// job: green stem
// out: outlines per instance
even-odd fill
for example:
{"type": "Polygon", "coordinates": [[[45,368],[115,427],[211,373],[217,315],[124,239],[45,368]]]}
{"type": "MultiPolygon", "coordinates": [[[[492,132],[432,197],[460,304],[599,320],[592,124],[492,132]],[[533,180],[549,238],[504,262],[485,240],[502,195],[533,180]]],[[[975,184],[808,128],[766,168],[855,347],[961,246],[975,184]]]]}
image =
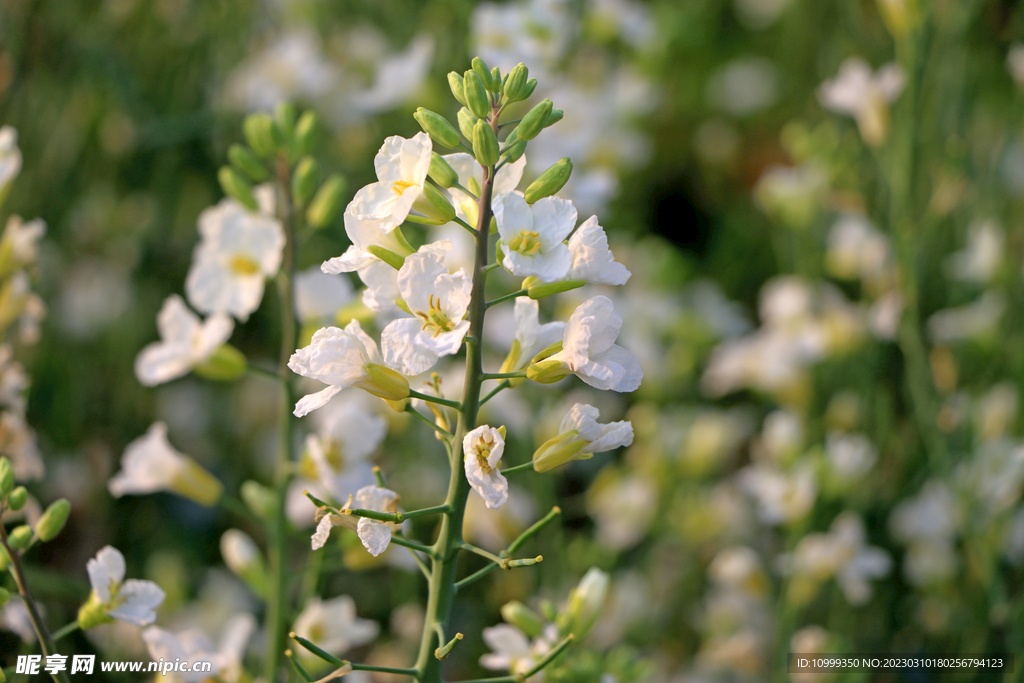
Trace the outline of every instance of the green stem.
{"type": "Polygon", "coordinates": [[[246,373],[250,376],[266,380],[272,381],[276,383],[283,381],[283,376],[277,373],[255,365],[249,364],[246,369],[246,373]]]}
{"type": "MultiPolygon", "coordinates": [[[[550,523],[561,513],[561,509],[556,506],[543,518],[527,529],[518,537],[503,551],[498,556],[505,558],[509,557],[520,549],[523,544],[550,523]]],[[[490,572],[498,566],[494,564],[489,564],[476,572],[464,578],[456,583],[456,590],[460,590],[464,587],[478,580],[490,572]]]]}
{"type": "Polygon", "coordinates": [[[456,223],[475,236],[476,232],[474,228],[465,221],[457,216],[456,216],[454,220],[456,223]]]}
{"type": "MultiPolygon", "coordinates": [[[[457,189],[476,200],[479,200],[478,196],[468,189],[463,186],[456,180],[452,185],[453,188],[457,189]]],[[[470,229],[473,230],[475,236],[475,230],[470,225],[470,229]]]]}
{"type": "Polygon", "coordinates": [[[526,295],[529,291],[526,289],[522,289],[497,298],[486,303],[486,307],[488,308],[511,299],[526,295]]]}
{"type": "Polygon", "coordinates": [[[409,413],[419,420],[423,422],[450,440],[453,436],[450,432],[441,427],[418,411],[410,405],[407,405],[406,410],[409,413]]]}
{"type": "Polygon", "coordinates": [[[515,371],[517,372],[499,373],[484,373],[482,377],[483,380],[509,379],[518,378],[524,378],[527,376],[526,371],[515,371]]]}
{"type": "Polygon", "coordinates": [[[522,683],[546,667],[568,647],[574,639],[574,634],[569,634],[554,648],[542,659],[529,670],[521,674],[464,681],[459,683],[522,683]]]}
{"type": "Polygon", "coordinates": [[[436,559],[436,553],[433,548],[408,540],[401,536],[393,534],[391,539],[393,543],[425,554],[429,557],[436,559]]]}
{"type": "Polygon", "coordinates": [[[52,634],[52,638],[54,642],[58,641],[76,631],[80,628],[78,621],[77,620],[62,627],[52,634]]]}
{"type": "Polygon", "coordinates": [[[505,560],[479,547],[463,542],[458,546],[462,549],[480,556],[491,561],[500,566],[505,567],[505,560]]]}
{"type": "Polygon", "coordinates": [[[533,470],[533,462],[529,461],[520,465],[501,470],[501,474],[505,475],[521,471],[529,470],[533,470]]]}
{"type": "Polygon", "coordinates": [[[482,405],[486,403],[492,398],[503,390],[511,386],[507,380],[504,380],[498,384],[498,386],[489,393],[481,400],[480,405],[482,405]]]}
{"type": "Polygon", "coordinates": [[[414,390],[410,390],[410,398],[417,398],[424,401],[435,403],[458,410],[462,410],[462,404],[458,402],[418,392],[414,390]]]}

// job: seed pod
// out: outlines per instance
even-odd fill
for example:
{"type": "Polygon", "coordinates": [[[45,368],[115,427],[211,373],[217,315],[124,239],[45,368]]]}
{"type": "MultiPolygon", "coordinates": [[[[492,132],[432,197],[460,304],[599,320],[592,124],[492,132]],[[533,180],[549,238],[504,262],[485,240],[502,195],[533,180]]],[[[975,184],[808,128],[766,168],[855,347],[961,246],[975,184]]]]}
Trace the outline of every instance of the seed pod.
{"type": "Polygon", "coordinates": [[[36,526],[36,533],[41,541],[47,542],[56,537],[63,529],[67,521],[71,508],[70,502],[63,498],[56,501],[49,506],[40,518],[36,526]]]}
{"type": "Polygon", "coordinates": [[[318,116],[311,110],[306,110],[298,120],[296,124],[293,140],[293,151],[296,158],[310,153],[315,145],[318,128],[318,116]]]}
{"type": "Polygon", "coordinates": [[[347,184],[345,178],[338,174],[333,174],[324,182],[314,197],[306,211],[306,217],[309,224],[314,228],[321,228],[331,221],[337,214],[342,205],[342,198],[347,184]]]}
{"type": "Polygon", "coordinates": [[[533,204],[540,199],[557,193],[567,182],[571,174],[573,166],[571,161],[568,157],[564,157],[546,170],[529,186],[524,194],[526,200],[529,204],[533,204]]]}
{"type": "Polygon", "coordinates": [[[421,127],[433,140],[446,147],[451,148],[457,147],[460,142],[459,134],[446,118],[430,110],[421,107],[414,113],[414,117],[421,127]]]}
{"type": "Polygon", "coordinates": [[[458,112],[457,117],[460,130],[465,138],[471,141],[475,124],[479,119],[472,114],[468,108],[464,107],[458,112]]]}
{"type": "Polygon", "coordinates": [[[453,95],[459,103],[465,106],[466,102],[463,79],[457,72],[453,71],[448,74],[448,81],[453,95]]]}
{"type": "Polygon", "coordinates": [[[492,72],[483,60],[478,56],[473,58],[471,63],[472,69],[479,77],[486,90],[491,91],[495,90],[492,80],[492,72]]]}
{"type": "Polygon", "coordinates": [[[552,110],[552,103],[550,99],[546,99],[533,107],[523,118],[516,130],[518,139],[523,140],[532,140],[543,130],[545,122],[552,110]]]}
{"type": "Polygon", "coordinates": [[[474,154],[478,162],[482,165],[488,167],[492,166],[497,163],[499,150],[497,140],[493,129],[490,125],[483,121],[479,121],[474,125],[473,136],[473,144],[474,154]]]}
{"type": "Polygon", "coordinates": [[[430,167],[428,173],[429,177],[442,187],[449,188],[458,180],[458,175],[446,160],[437,153],[432,151],[430,167]]]}
{"type": "Polygon", "coordinates": [[[465,72],[464,79],[464,86],[466,102],[469,109],[477,118],[484,119],[488,116],[491,110],[489,97],[487,93],[483,82],[480,77],[475,71],[470,70],[465,72]]]}
{"type": "Polygon", "coordinates": [[[254,182],[261,182],[265,180],[269,177],[269,171],[255,154],[248,148],[239,144],[232,144],[228,151],[228,159],[233,166],[250,180],[254,182]]]}
{"type": "Polygon", "coordinates": [[[242,204],[251,211],[258,211],[259,207],[258,203],[253,192],[253,188],[239,173],[229,166],[222,166],[218,173],[218,179],[221,186],[225,193],[242,204]]]}
{"type": "Polygon", "coordinates": [[[312,156],[305,156],[299,161],[292,178],[292,185],[291,190],[294,204],[299,207],[306,205],[312,197],[318,186],[320,173],[318,164],[312,156]]]}
{"type": "Polygon", "coordinates": [[[522,63],[520,63],[511,70],[503,87],[503,92],[510,102],[515,102],[523,99],[522,94],[525,90],[528,77],[528,68],[522,63]]]}

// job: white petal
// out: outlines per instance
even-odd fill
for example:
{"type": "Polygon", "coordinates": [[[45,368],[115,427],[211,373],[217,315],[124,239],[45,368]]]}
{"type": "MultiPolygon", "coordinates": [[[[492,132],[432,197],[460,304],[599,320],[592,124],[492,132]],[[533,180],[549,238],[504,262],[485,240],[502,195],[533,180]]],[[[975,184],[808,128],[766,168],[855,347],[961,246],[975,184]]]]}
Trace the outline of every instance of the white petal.
{"type": "Polygon", "coordinates": [[[435,281],[442,275],[449,274],[441,258],[435,254],[424,254],[418,253],[407,257],[404,264],[398,273],[398,285],[403,299],[412,311],[429,311],[430,307],[429,297],[435,294],[435,281]]]}
{"type": "Polygon", "coordinates": [[[384,364],[407,376],[414,376],[427,371],[438,361],[439,355],[434,351],[418,343],[418,338],[422,331],[420,322],[413,318],[403,318],[392,321],[383,331],[381,337],[381,346],[384,364]]]}
{"type": "Polygon", "coordinates": [[[535,276],[544,282],[553,282],[565,279],[572,264],[572,259],[569,249],[563,244],[557,244],[550,250],[546,252],[541,252],[533,256],[527,256],[510,250],[503,259],[502,264],[513,275],[524,277],[535,276]]]}
{"type": "Polygon", "coordinates": [[[293,414],[297,417],[303,417],[312,411],[322,407],[328,403],[335,395],[343,390],[343,387],[337,386],[330,386],[320,391],[306,396],[300,399],[296,404],[293,414]]]}
{"type": "Polygon", "coordinates": [[[312,536],[312,550],[317,550],[321,548],[325,545],[334,526],[331,519],[331,515],[325,515],[318,524],[315,532],[312,536]]]}
{"type": "Polygon", "coordinates": [[[152,623],[156,618],[155,609],[161,605],[165,597],[164,591],[156,584],[150,581],[143,580],[129,579],[122,584],[117,596],[118,600],[124,600],[113,609],[108,611],[108,615],[125,622],[138,626],[145,626],[152,623]]]}
{"type": "MultiPolygon", "coordinates": [[[[516,162],[504,164],[495,177],[493,192],[496,195],[506,194],[515,191],[521,181],[527,160],[526,156],[524,155],[516,162]]],[[[480,165],[474,163],[478,170],[480,165]]]]}
{"type": "Polygon", "coordinates": [[[191,340],[200,324],[199,318],[188,309],[181,297],[175,294],[168,297],[164,302],[157,317],[157,325],[162,340],[169,342],[177,342],[191,345],[191,340]]]}
{"type": "Polygon", "coordinates": [[[135,375],[141,384],[148,387],[152,387],[186,375],[192,368],[192,347],[179,344],[170,344],[163,342],[155,342],[146,346],[136,358],[134,366],[135,375]]]}
{"type": "Polygon", "coordinates": [[[538,232],[542,252],[549,251],[569,237],[576,225],[577,212],[571,201],[554,196],[541,198],[531,206],[534,220],[534,230],[538,232]]]}
{"type": "Polygon", "coordinates": [[[361,518],[358,523],[357,528],[357,533],[363,545],[372,556],[376,557],[386,550],[391,540],[391,530],[383,523],[366,518],[361,518]]]}
{"type": "Polygon", "coordinates": [[[584,366],[577,370],[578,376],[593,387],[600,389],[608,389],[618,392],[632,392],[639,388],[643,376],[643,372],[638,360],[628,350],[616,345],[612,346],[594,358],[584,366]]]}
{"type": "Polygon", "coordinates": [[[516,658],[530,656],[530,642],[524,633],[514,626],[507,624],[500,624],[493,627],[483,629],[482,636],[485,643],[496,653],[516,658]]]}
{"type": "Polygon", "coordinates": [[[631,423],[628,421],[618,421],[602,425],[602,436],[584,447],[583,452],[594,453],[599,453],[613,450],[620,447],[626,447],[632,444],[634,435],[631,423]]]}
{"type": "Polygon", "coordinates": [[[494,215],[501,239],[507,243],[523,231],[534,231],[534,219],[530,207],[522,195],[513,192],[500,195],[494,199],[492,203],[494,215]]]}
{"type": "Polygon", "coordinates": [[[324,261],[320,269],[325,273],[330,274],[336,274],[354,272],[366,267],[378,261],[376,257],[352,244],[343,255],[324,261]]]}
{"type": "Polygon", "coordinates": [[[433,284],[434,292],[441,301],[441,307],[444,313],[453,321],[460,321],[465,316],[471,298],[472,288],[472,281],[463,269],[453,274],[444,273],[438,276],[433,284]]]}
{"type": "Polygon", "coordinates": [[[363,345],[370,362],[380,364],[380,355],[375,340],[363,331],[359,322],[357,319],[353,319],[345,326],[344,331],[360,340],[363,345]]]}
{"type": "Polygon", "coordinates": [[[96,592],[102,603],[110,602],[113,588],[114,592],[124,579],[126,568],[124,557],[120,552],[111,546],[107,546],[100,550],[95,558],[89,560],[86,567],[92,589],[96,592]]]}
{"type": "Polygon", "coordinates": [[[596,216],[592,216],[570,238],[568,246],[572,256],[572,266],[568,273],[568,279],[583,280],[593,284],[622,285],[627,282],[631,274],[623,265],[614,261],[614,257],[608,246],[607,236],[598,223],[596,216]]]}
{"type": "Polygon", "coordinates": [[[413,342],[422,350],[440,356],[452,355],[458,353],[465,337],[468,333],[470,326],[470,321],[462,321],[450,331],[435,336],[420,331],[413,342]]]}

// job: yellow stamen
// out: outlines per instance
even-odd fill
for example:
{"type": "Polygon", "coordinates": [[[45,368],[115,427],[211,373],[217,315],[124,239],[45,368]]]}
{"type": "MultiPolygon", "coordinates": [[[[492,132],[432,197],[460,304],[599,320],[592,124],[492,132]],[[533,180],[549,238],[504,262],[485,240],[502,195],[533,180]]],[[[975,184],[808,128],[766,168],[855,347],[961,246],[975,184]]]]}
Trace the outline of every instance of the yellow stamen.
{"type": "Polygon", "coordinates": [[[239,275],[254,275],[260,272],[260,264],[245,254],[236,254],[231,257],[229,264],[230,269],[239,275]]]}
{"type": "Polygon", "coordinates": [[[410,187],[416,186],[416,183],[405,181],[393,181],[392,186],[393,190],[400,196],[410,187]]]}
{"type": "Polygon", "coordinates": [[[416,311],[415,315],[423,320],[422,330],[432,332],[435,338],[442,333],[452,331],[455,327],[455,323],[442,311],[440,298],[432,294],[428,298],[429,306],[428,312],[416,311]]]}
{"type": "Polygon", "coordinates": [[[539,238],[539,233],[535,231],[529,231],[523,230],[509,241],[508,246],[510,250],[520,253],[526,256],[532,256],[537,254],[541,248],[541,244],[539,238]]]}

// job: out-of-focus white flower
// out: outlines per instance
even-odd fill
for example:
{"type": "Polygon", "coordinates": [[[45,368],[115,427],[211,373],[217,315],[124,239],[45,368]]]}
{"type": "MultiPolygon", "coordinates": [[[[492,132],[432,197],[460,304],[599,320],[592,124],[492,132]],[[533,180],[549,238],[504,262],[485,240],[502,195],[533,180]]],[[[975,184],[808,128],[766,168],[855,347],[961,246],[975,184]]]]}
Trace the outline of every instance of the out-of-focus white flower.
{"type": "Polygon", "coordinates": [[[708,568],[708,576],[718,585],[728,590],[737,591],[755,598],[763,596],[768,587],[768,580],[760,556],[752,549],[746,546],[732,546],[723,549],[715,556],[708,568]]]}
{"type": "Polygon", "coordinates": [[[707,99],[712,105],[729,114],[740,117],[758,112],[774,104],[777,98],[777,70],[772,62],[763,58],[746,58],[735,60],[718,69],[709,79],[707,89],[707,99]]]}
{"type": "Polygon", "coordinates": [[[901,294],[896,290],[891,290],[880,297],[872,304],[867,313],[867,321],[868,327],[872,334],[879,339],[886,340],[895,339],[903,309],[903,302],[901,294]]]}
{"type": "Polygon", "coordinates": [[[957,521],[958,515],[956,502],[947,485],[941,481],[933,479],[925,483],[917,495],[905,500],[895,507],[890,516],[890,529],[894,537],[905,543],[926,539],[942,540],[954,537],[957,532],[957,521]]]}
{"type": "Polygon", "coordinates": [[[434,50],[434,38],[427,34],[421,34],[414,38],[403,52],[376,61],[376,71],[372,85],[366,89],[352,93],[349,99],[352,107],[361,112],[368,114],[385,111],[393,108],[405,101],[415,93],[429,70],[434,50]]]}
{"type": "Polygon", "coordinates": [[[320,483],[336,500],[343,500],[350,494],[374,481],[373,470],[369,460],[387,435],[387,424],[381,416],[368,409],[362,400],[366,394],[346,394],[329,403],[315,414],[318,432],[307,435],[302,459],[300,465],[300,473],[310,481],[320,483]]]}
{"type": "Polygon", "coordinates": [[[882,144],[887,136],[889,127],[889,106],[905,87],[905,75],[898,65],[890,63],[883,66],[874,74],[869,65],[860,57],[850,57],[843,62],[836,77],[823,83],[817,91],[819,102],[825,107],[833,111],[855,117],[865,143],[875,146],[882,144]]]}
{"type": "Polygon", "coordinates": [[[564,241],[576,227],[577,211],[570,201],[555,197],[544,197],[530,206],[522,195],[512,192],[494,198],[493,208],[498,230],[505,253],[502,262],[503,267],[514,275],[523,277],[534,276],[545,282],[553,282],[564,278],[572,264],[572,256],[564,241]]]}
{"type": "Polygon", "coordinates": [[[632,392],[638,388],[643,376],[643,372],[638,361],[630,352],[614,343],[622,326],[622,318],[614,312],[611,300],[603,296],[597,296],[581,304],[570,317],[563,336],[563,349],[546,360],[561,362],[586,383],[598,389],[622,392],[632,392]]]}
{"type": "Polygon", "coordinates": [[[6,196],[6,192],[9,186],[21,170],[23,158],[17,143],[18,132],[12,126],[0,126],[0,202],[6,196]]]}
{"type": "MultiPolygon", "coordinates": [[[[22,598],[15,594],[0,610],[0,628],[15,633],[27,644],[33,644],[38,641],[32,620],[22,598]]],[[[41,606],[36,606],[41,613],[45,614],[41,606]]]]}
{"type": "Polygon", "coordinates": [[[800,466],[789,472],[784,472],[766,465],[752,465],[739,472],[739,484],[758,502],[758,515],[763,523],[773,525],[790,522],[802,518],[812,507],[817,495],[817,486],[813,470],[808,466],[800,466]]]}
{"type": "MultiPolygon", "coordinates": [[[[383,522],[364,517],[358,517],[346,514],[338,515],[327,513],[321,518],[312,539],[312,549],[317,550],[325,544],[332,528],[336,526],[343,526],[355,531],[368,552],[375,557],[384,552],[390,544],[393,530],[397,530],[399,525],[389,522],[383,522]]],[[[398,494],[388,489],[375,486],[366,486],[361,488],[343,509],[362,509],[380,512],[395,513],[397,509],[398,494]]]]}
{"type": "Polygon", "coordinates": [[[537,301],[524,297],[516,297],[514,305],[514,316],[516,328],[511,351],[500,371],[505,372],[514,372],[525,366],[533,356],[562,339],[565,331],[565,323],[558,321],[543,324],[539,324],[539,305],[537,301]]]}
{"type": "Polygon", "coordinates": [[[990,219],[973,223],[969,228],[966,248],[949,256],[946,263],[947,270],[953,278],[968,282],[987,283],[996,275],[1003,259],[1005,248],[1005,236],[999,225],[990,219]]]}
{"type": "Polygon", "coordinates": [[[566,277],[570,280],[582,280],[590,284],[624,285],[632,275],[622,264],[615,261],[614,256],[609,248],[607,236],[603,228],[598,223],[597,216],[590,216],[569,239],[568,247],[572,257],[572,263],[566,277]]]}
{"type": "Polygon", "coordinates": [[[361,218],[347,209],[344,215],[345,230],[352,244],[343,255],[325,261],[322,266],[323,273],[334,274],[346,272],[362,271],[368,267],[381,261],[370,251],[370,247],[379,247],[404,258],[413,252],[399,232],[394,230],[386,232],[379,229],[379,221],[375,219],[361,218]]]}
{"type": "Polygon", "coordinates": [[[597,477],[587,494],[587,512],[595,520],[597,541],[611,550],[622,551],[633,547],[643,539],[658,511],[658,489],[656,483],[649,478],[639,474],[624,476],[611,468],[597,477]]]}
{"type": "Polygon", "coordinates": [[[348,278],[335,276],[314,266],[296,274],[294,286],[295,292],[296,313],[299,320],[304,323],[326,323],[334,320],[338,310],[354,298],[354,290],[348,278]]]}
{"type": "Polygon", "coordinates": [[[280,266],[285,239],[284,231],[279,221],[263,212],[252,212],[234,199],[226,198],[216,205],[203,211],[198,220],[201,240],[194,253],[192,265],[186,278],[185,288],[190,303],[199,311],[207,314],[225,312],[244,322],[258,308],[263,296],[265,279],[275,275],[280,266]]]}
{"type": "MultiPolygon", "coordinates": [[[[11,267],[22,267],[36,262],[38,254],[38,243],[46,231],[46,223],[41,219],[35,219],[25,223],[20,216],[12,215],[7,222],[0,243],[0,272],[6,273],[11,267]]],[[[3,181],[0,177],[0,193],[3,193],[3,181]]]]}
{"type": "MultiPolygon", "coordinates": [[[[482,168],[472,155],[463,152],[444,156],[445,160],[458,175],[458,183],[463,187],[478,195],[482,184],[482,168]]],[[[515,192],[521,181],[526,163],[526,156],[524,155],[516,162],[504,164],[496,173],[492,189],[492,208],[500,196],[515,192]]],[[[447,191],[458,216],[475,228],[478,221],[478,204],[476,199],[454,186],[447,191]]]]}
{"type": "Polygon", "coordinates": [[[789,5],[792,0],[734,0],[734,7],[737,17],[748,29],[755,30],[765,29],[775,23],[789,5]]]}
{"type": "Polygon", "coordinates": [[[165,301],[156,319],[161,341],[148,344],[135,359],[135,375],[144,386],[155,386],[183,376],[206,361],[230,338],[235,323],[226,313],[214,313],[204,321],[190,311],[179,295],[171,295],[165,301]]]}
{"type": "Polygon", "coordinates": [[[340,655],[351,649],[372,642],[380,632],[378,622],[357,617],[355,602],[350,596],[344,595],[323,602],[318,596],[311,599],[296,619],[293,627],[296,634],[313,642],[330,654],[340,655]]]}
{"type": "Polygon", "coordinates": [[[534,469],[539,472],[548,471],[571,460],[586,459],[592,457],[594,453],[604,452],[631,445],[633,440],[633,430],[630,422],[622,421],[604,424],[598,424],[599,410],[593,406],[576,403],[563,418],[557,435],[539,447],[533,457],[534,469]]]}
{"type": "Polygon", "coordinates": [[[107,482],[111,495],[118,497],[128,494],[145,494],[160,491],[170,491],[191,499],[202,505],[213,506],[220,498],[223,488],[219,481],[192,459],[175,450],[167,439],[166,423],[158,422],[152,425],[144,436],[133,441],[126,447],[121,463],[122,469],[107,482]]]}
{"type": "Polygon", "coordinates": [[[986,290],[979,299],[963,306],[943,309],[928,317],[927,324],[930,339],[937,344],[949,344],[983,336],[993,333],[997,327],[1006,307],[1005,299],[1001,292],[994,290],[986,290]]]}
{"type": "Polygon", "coordinates": [[[338,81],[340,75],[337,67],[326,60],[322,52],[319,38],[312,29],[297,29],[284,34],[273,43],[243,62],[230,77],[225,89],[226,97],[232,105],[251,111],[259,110],[270,111],[280,102],[300,100],[316,100],[328,94],[338,81]]]}
{"type": "Polygon", "coordinates": [[[503,453],[505,444],[501,431],[486,425],[481,425],[466,434],[463,440],[464,466],[467,478],[471,486],[484,500],[487,507],[491,509],[497,509],[508,500],[508,483],[497,467],[503,453]]]}
{"type": "Polygon", "coordinates": [[[1024,447],[1005,438],[985,441],[978,445],[971,459],[961,462],[956,470],[957,480],[973,497],[977,502],[977,509],[973,517],[976,522],[980,522],[989,516],[999,514],[1008,510],[1019,502],[1024,484],[1024,447]]]}
{"type": "Polygon", "coordinates": [[[165,596],[163,590],[151,581],[131,579],[124,580],[126,569],[125,559],[119,551],[107,545],[95,557],[86,563],[92,591],[89,601],[82,607],[82,612],[93,611],[92,619],[84,619],[81,612],[79,620],[84,630],[103,621],[103,615],[138,626],[146,626],[156,620],[155,609],[161,605],[165,596]]]}
{"type": "Polygon", "coordinates": [[[459,351],[470,324],[465,318],[468,309],[472,287],[471,281],[463,269],[452,275],[445,268],[442,257],[435,253],[418,253],[408,257],[398,274],[398,285],[401,295],[413,317],[400,318],[388,324],[381,334],[382,353],[386,364],[409,376],[417,375],[428,370],[443,356],[455,354],[459,351]]]}
{"type": "Polygon", "coordinates": [[[779,463],[786,463],[801,450],[804,444],[804,426],[800,417],[791,411],[782,409],[774,411],[765,417],[760,441],[774,462],[779,463]]]}
{"type": "Polygon", "coordinates": [[[577,586],[570,591],[566,612],[572,620],[570,630],[578,638],[582,638],[588,633],[602,610],[608,591],[610,583],[610,576],[596,567],[591,567],[582,578],[577,586]]]}
{"type": "Polygon", "coordinates": [[[475,50],[488,64],[498,66],[504,74],[520,62],[528,64],[532,74],[539,71],[538,80],[551,69],[569,44],[574,31],[575,21],[567,6],[559,0],[531,0],[526,2],[498,3],[481,3],[474,11],[471,19],[472,35],[476,41],[475,50]]]}
{"type": "Polygon", "coordinates": [[[1024,43],[1016,42],[1011,45],[1007,55],[1007,67],[1014,81],[1019,87],[1024,88],[1024,43]]]}
{"type": "Polygon", "coordinates": [[[346,210],[358,219],[376,221],[376,228],[385,233],[391,232],[405,221],[417,201],[421,198],[429,169],[432,147],[431,140],[426,133],[421,132],[409,139],[393,136],[387,138],[377,154],[374,161],[378,182],[365,186],[358,191],[346,210]]]}
{"type": "Polygon", "coordinates": [[[840,477],[854,479],[861,477],[869,471],[878,458],[878,451],[865,435],[860,433],[852,434],[845,434],[833,432],[827,435],[826,444],[826,454],[832,468],[840,477]]]}
{"type": "Polygon", "coordinates": [[[998,439],[1002,437],[1011,421],[1016,417],[1019,401],[1019,396],[1016,388],[1010,381],[1004,381],[995,385],[983,396],[978,400],[976,410],[976,433],[979,441],[986,441],[998,439]]]}
{"type": "Polygon", "coordinates": [[[182,661],[193,665],[200,662],[208,662],[212,665],[209,671],[202,667],[189,666],[189,671],[172,671],[167,674],[168,680],[180,683],[199,683],[212,677],[225,683],[238,683],[243,672],[242,663],[247,643],[256,629],[256,621],[250,614],[244,613],[232,618],[225,627],[219,647],[213,645],[201,631],[194,629],[176,634],[155,626],[148,627],[141,633],[151,656],[154,661],[182,661]]]}
{"type": "MultiPolygon", "coordinates": [[[[543,635],[539,636],[531,642],[521,630],[509,624],[500,624],[482,630],[482,637],[492,652],[481,656],[479,665],[491,670],[507,670],[513,675],[523,674],[530,670],[551,648],[551,642],[543,635]]],[[[539,673],[527,680],[532,681],[543,681],[543,674],[539,673]]]]}
{"type": "Polygon", "coordinates": [[[46,470],[36,442],[35,433],[27,423],[23,414],[13,411],[4,411],[0,416],[0,452],[7,456],[10,460],[14,469],[16,480],[20,481],[41,479],[44,475],[46,470]]]}
{"type": "Polygon", "coordinates": [[[812,162],[800,166],[790,167],[775,165],[765,170],[759,178],[754,189],[754,195],[760,207],[772,217],[786,225],[803,230],[808,227],[820,209],[822,198],[827,188],[828,179],[824,171],[812,162]]]}
{"type": "Polygon", "coordinates": [[[893,282],[893,258],[891,244],[864,216],[857,214],[848,214],[841,217],[831,228],[828,238],[828,250],[826,254],[826,264],[831,274],[844,279],[860,279],[868,286],[878,293],[893,282]]]}
{"type": "Polygon", "coordinates": [[[92,339],[106,326],[123,315],[133,300],[134,288],[124,265],[114,261],[85,257],[68,265],[63,280],[57,306],[58,314],[52,318],[68,335],[79,339],[92,339]]]}

